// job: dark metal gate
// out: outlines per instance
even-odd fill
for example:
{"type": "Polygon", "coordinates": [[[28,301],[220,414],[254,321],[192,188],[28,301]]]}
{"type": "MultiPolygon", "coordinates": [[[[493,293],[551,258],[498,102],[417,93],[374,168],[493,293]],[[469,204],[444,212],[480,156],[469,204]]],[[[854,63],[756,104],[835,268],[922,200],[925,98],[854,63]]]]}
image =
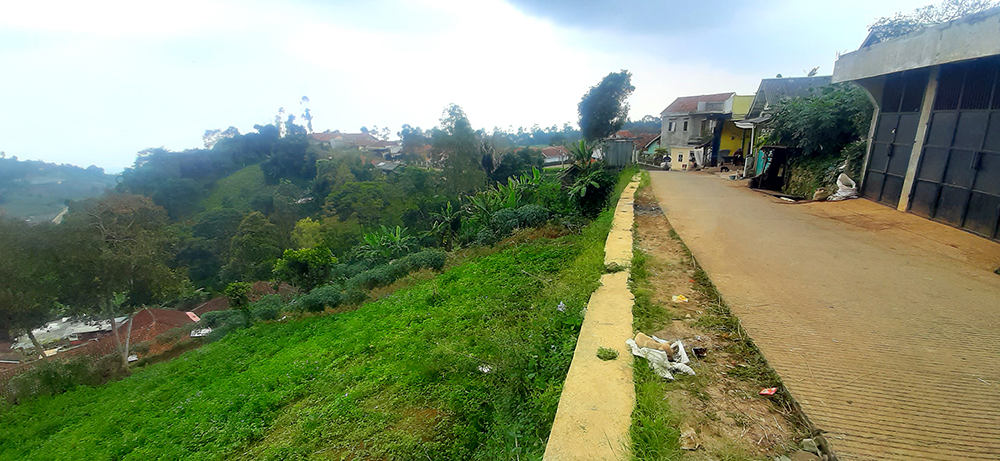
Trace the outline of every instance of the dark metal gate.
{"type": "Polygon", "coordinates": [[[992,58],[943,66],[939,77],[938,88],[910,205],[911,212],[997,240],[1000,217],[1000,74],[1000,59],[992,58]]]}
{"type": "Polygon", "coordinates": [[[920,108],[929,73],[925,70],[893,74],[888,76],[885,84],[880,111],[862,191],[863,196],[872,200],[895,207],[898,203],[902,192],[903,182],[914,142],[918,125],[920,108]]]}

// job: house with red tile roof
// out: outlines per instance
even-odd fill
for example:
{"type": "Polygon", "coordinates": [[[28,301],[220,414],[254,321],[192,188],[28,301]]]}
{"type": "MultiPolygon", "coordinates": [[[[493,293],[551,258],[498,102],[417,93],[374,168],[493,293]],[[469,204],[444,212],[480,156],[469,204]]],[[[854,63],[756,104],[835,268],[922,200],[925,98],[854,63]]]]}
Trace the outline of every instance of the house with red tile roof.
{"type": "Polygon", "coordinates": [[[727,92],[712,94],[680,97],[675,100],[661,112],[661,146],[670,149],[671,169],[684,169],[692,164],[701,167],[711,164],[713,158],[718,154],[722,127],[725,120],[732,118],[733,106],[737,96],[735,92],[727,92]]]}
{"type": "Polygon", "coordinates": [[[570,154],[568,150],[565,146],[552,146],[543,148],[541,152],[543,156],[545,166],[568,163],[570,159],[570,154]]]}
{"type": "Polygon", "coordinates": [[[343,148],[355,148],[359,150],[369,150],[381,148],[385,142],[380,140],[369,133],[342,133],[338,130],[333,131],[325,131],[321,133],[314,133],[310,134],[310,141],[321,144],[328,144],[332,149],[343,148]]]}

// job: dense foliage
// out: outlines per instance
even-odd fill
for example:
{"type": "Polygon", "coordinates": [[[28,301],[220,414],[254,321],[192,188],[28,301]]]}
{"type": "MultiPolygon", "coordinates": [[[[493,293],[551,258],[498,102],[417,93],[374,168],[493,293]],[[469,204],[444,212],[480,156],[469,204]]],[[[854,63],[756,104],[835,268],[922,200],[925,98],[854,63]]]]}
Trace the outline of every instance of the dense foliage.
{"type": "Polygon", "coordinates": [[[584,139],[591,141],[605,138],[613,134],[621,128],[628,118],[629,107],[627,100],[635,88],[631,83],[631,73],[625,70],[615,73],[611,73],[604,77],[600,83],[590,88],[578,104],[579,122],[584,139]]]}
{"type": "Polygon", "coordinates": [[[806,97],[792,98],[781,101],[765,127],[768,133],[768,143],[800,148],[804,157],[825,157],[838,154],[849,144],[867,136],[871,120],[873,108],[870,100],[863,89],[851,83],[843,83],[825,86],[816,94],[806,97]]]}

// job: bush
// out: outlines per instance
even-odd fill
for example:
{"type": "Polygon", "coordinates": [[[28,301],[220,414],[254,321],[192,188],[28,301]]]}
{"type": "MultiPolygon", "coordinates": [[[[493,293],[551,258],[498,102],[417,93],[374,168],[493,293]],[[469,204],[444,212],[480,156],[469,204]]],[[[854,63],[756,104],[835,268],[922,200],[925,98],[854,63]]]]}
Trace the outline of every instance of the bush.
{"type": "Polygon", "coordinates": [[[278,259],[274,266],[273,271],[276,278],[307,291],[311,290],[318,285],[329,280],[331,270],[338,262],[330,250],[321,246],[297,250],[286,250],[283,254],[282,258],[278,259]]]}
{"type": "Polygon", "coordinates": [[[595,218],[606,206],[617,182],[617,177],[605,168],[592,168],[588,171],[582,173],[574,180],[574,184],[570,189],[570,195],[579,213],[588,218],[595,218]]]}
{"type": "Polygon", "coordinates": [[[238,324],[242,327],[245,323],[241,312],[232,309],[228,310],[224,310],[208,312],[201,316],[201,324],[205,327],[215,329],[231,324],[238,324]]]}
{"type": "Polygon", "coordinates": [[[34,368],[11,379],[9,385],[16,400],[21,401],[37,396],[43,396],[61,394],[81,385],[94,386],[100,385],[110,380],[127,374],[126,370],[122,367],[120,358],[115,353],[95,360],[84,356],[72,357],[64,360],[52,359],[40,363],[34,368]]]}
{"type": "Polygon", "coordinates": [[[283,307],[284,307],[285,303],[281,296],[276,294],[262,296],[258,301],[251,303],[250,308],[252,315],[255,319],[267,321],[275,320],[283,307]]]}
{"type": "Polygon", "coordinates": [[[386,265],[377,267],[361,273],[348,280],[345,284],[346,289],[361,289],[370,290],[377,287],[388,285],[416,270],[427,269],[440,270],[444,265],[446,258],[446,253],[440,250],[427,250],[405,256],[386,265]]]}
{"type": "Polygon", "coordinates": [[[344,298],[341,293],[341,288],[337,285],[330,285],[319,286],[307,294],[298,298],[291,306],[294,310],[310,312],[320,312],[327,308],[332,308],[341,304],[344,298]]]}

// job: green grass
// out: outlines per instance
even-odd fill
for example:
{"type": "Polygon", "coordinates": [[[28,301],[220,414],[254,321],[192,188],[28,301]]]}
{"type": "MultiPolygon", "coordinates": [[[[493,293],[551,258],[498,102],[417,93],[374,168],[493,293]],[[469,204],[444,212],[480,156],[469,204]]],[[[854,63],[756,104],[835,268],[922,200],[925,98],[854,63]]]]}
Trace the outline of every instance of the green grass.
{"type": "Polygon", "coordinates": [[[204,210],[209,211],[228,205],[234,208],[246,210],[250,210],[250,204],[254,197],[262,193],[267,192],[274,187],[266,185],[263,172],[259,164],[255,164],[246,167],[224,178],[218,180],[211,194],[203,200],[201,204],[204,210]]]}
{"type": "Polygon", "coordinates": [[[61,395],[26,402],[0,412],[0,459],[80,459],[106,460],[199,459],[541,459],[582,320],[581,312],[604,270],[603,246],[612,218],[607,211],[580,234],[518,245],[455,267],[441,275],[347,313],[256,325],[168,362],[150,365],[124,380],[99,387],[80,387],[61,395]]]}
{"type": "Polygon", "coordinates": [[[619,354],[615,349],[604,347],[599,347],[596,356],[603,361],[607,361],[614,360],[618,358],[619,354]]]}
{"type": "MultiPolygon", "coordinates": [[[[636,395],[636,406],[632,414],[632,423],[630,428],[631,450],[632,460],[673,460],[680,459],[683,453],[680,448],[679,441],[681,415],[667,402],[663,378],[655,374],[643,359],[635,359],[633,373],[636,395]]],[[[650,259],[638,246],[634,244],[629,286],[635,298],[633,309],[633,325],[636,330],[650,334],[662,328],[671,319],[671,314],[667,309],[653,303],[649,269],[650,259]]],[[[649,187],[648,172],[641,172],[640,187],[649,187]]]]}

